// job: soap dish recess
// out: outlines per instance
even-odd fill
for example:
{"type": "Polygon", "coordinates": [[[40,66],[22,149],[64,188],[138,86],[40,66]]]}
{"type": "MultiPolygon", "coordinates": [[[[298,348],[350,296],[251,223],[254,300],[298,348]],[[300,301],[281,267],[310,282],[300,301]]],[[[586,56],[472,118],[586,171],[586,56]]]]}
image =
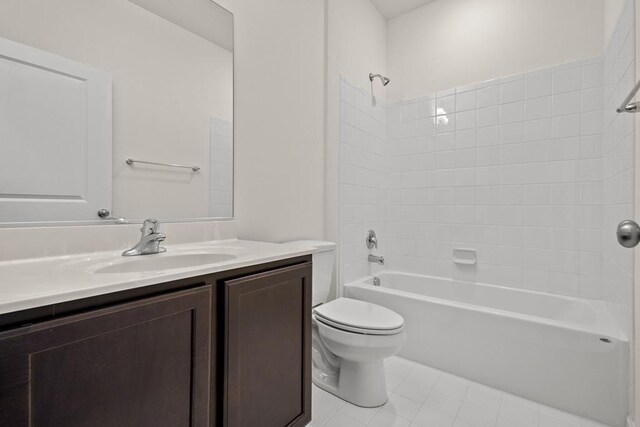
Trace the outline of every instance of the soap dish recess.
{"type": "Polygon", "coordinates": [[[453,253],[453,263],[461,265],[475,265],[477,262],[477,253],[475,249],[463,248],[454,248],[453,253]]]}

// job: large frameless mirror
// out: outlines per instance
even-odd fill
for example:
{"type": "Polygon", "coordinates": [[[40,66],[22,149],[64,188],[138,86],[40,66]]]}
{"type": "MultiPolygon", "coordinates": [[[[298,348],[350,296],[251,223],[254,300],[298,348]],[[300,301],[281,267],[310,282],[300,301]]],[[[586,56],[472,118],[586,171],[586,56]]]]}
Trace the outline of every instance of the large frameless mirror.
{"type": "Polygon", "coordinates": [[[166,221],[179,221],[213,217],[228,218],[233,216],[233,15],[210,0],[182,0],[178,2],[151,0],[29,0],[5,0],[0,3],[0,224],[6,226],[60,223],[112,223],[120,217],[135,222],[147,217],[156,217],[166,221]]]}

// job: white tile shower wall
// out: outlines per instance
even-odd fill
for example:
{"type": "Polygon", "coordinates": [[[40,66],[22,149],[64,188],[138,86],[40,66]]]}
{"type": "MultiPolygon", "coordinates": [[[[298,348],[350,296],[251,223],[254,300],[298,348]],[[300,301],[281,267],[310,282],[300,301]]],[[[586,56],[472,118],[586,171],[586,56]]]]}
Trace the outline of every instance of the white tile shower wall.
{"type": "MultiPolygon", "coordinates": [[[[634,82],[634,10],[625,10],[603,58],[594,58],[449,90],[385,106],[372,106],[370,95],[342,78],[340,182],[341,197],[340,284],[369,273],[363,237],[367,229],[375,227],[380,239],[379,253],[386,257],[386,268],[621,303],[617,313],[624,328],[632,289],[632,253],[619,248],[613,236],[617,221],[632,217],[633,195],[633,149],[634,127],[632,115],[615,114],[615,109],[634,82]],[[457,247],[477,249],[479,263],[473,267],[453,265],[451,252],[457,247]],[[386,121],[386,133],[378,127],[386,121]]],[[[628,1],[627,8],[633,8],[633,1],[628,1]]]]}
{"type": "Polygon", "coordinates": [[[616,241],[614,234],[618,222],[625,219],[633,218],[634,152],[635,130],[634,118],[632,114],[619,114],[615,111],[635,83],[635,13],[633,0],[628,0],[605,51],[603,67],[604,88],[603,92],[604,110],[603,119],[604,136],[602,148],[602,193],[603,201],[602,224],[602,285],[601,289],[603,299],[620,304],[620,314],[625,316],[621,320],[626,323],[630,320],[633,284],[633,256],[632,251],[622,248],[616,241]]]}
{"type": "Polygon", "coordinates": [[[389,105],[388,124],[385,228],[387,266],[393,269],[567,295],[598,297],[593,277],[600,275],[601,180],[603,165],[600,154],[602,143],[602,58],[593,58],[449,90],[389,105]],[[471,248],[477,251],[477,266],[457,265],[452,262],[453,248],[471,248]]]}
{"type": "MultiPolygon", "coordinates": [[[[383,156],[386,134],[386,108],[372,97],[369,92],[357,87],[342,77],[340,91],[340,175],[339,179],[340,193],[340,217],[339,260],[338,281],[342,283],[369,274],[367,256],[369,252],[365,245],[365,233],[371,228],[381,235],[384,222],[383,156]]],[[[383,243],[379,250],[383,250],[383,243]]]]}
{"type": "Polygon", "coordinates": [[[209,212],[210,216],[215,217],[233,217],[233,123],[228,120],[212,117],[210,120],[210,159],[209,212]]]}

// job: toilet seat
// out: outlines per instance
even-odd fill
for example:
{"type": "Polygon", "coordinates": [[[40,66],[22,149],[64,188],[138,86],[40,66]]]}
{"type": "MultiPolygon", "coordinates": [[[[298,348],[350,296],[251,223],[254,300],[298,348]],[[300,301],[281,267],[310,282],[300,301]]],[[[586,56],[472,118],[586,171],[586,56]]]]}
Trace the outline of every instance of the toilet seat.
{"type": "Polygon", "coordinates": [[[314,316],[316,320],[328,326],[348,332],[370,335],[392,335],[400,333],[404,330],[404,319],[398,314],[391,310],[381,306],[363,301],[347,298],[339,298],[328,303],[319,306],[314,309],[314,316]]]}

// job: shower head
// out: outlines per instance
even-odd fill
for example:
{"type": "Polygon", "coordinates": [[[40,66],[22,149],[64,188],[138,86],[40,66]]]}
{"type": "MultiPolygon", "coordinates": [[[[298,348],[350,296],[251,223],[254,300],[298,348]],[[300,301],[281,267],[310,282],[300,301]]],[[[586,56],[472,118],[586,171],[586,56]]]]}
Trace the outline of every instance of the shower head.
{"type": "Polygon", "coordinates": [[[376,74],[370,73],[369,76],[370,81],[374,82],[373,81],[376,77],[380,79],[383,85],[383,86],[387,86],[389,84],[390,80],[390,79],[380,74],[376,74]]]}

